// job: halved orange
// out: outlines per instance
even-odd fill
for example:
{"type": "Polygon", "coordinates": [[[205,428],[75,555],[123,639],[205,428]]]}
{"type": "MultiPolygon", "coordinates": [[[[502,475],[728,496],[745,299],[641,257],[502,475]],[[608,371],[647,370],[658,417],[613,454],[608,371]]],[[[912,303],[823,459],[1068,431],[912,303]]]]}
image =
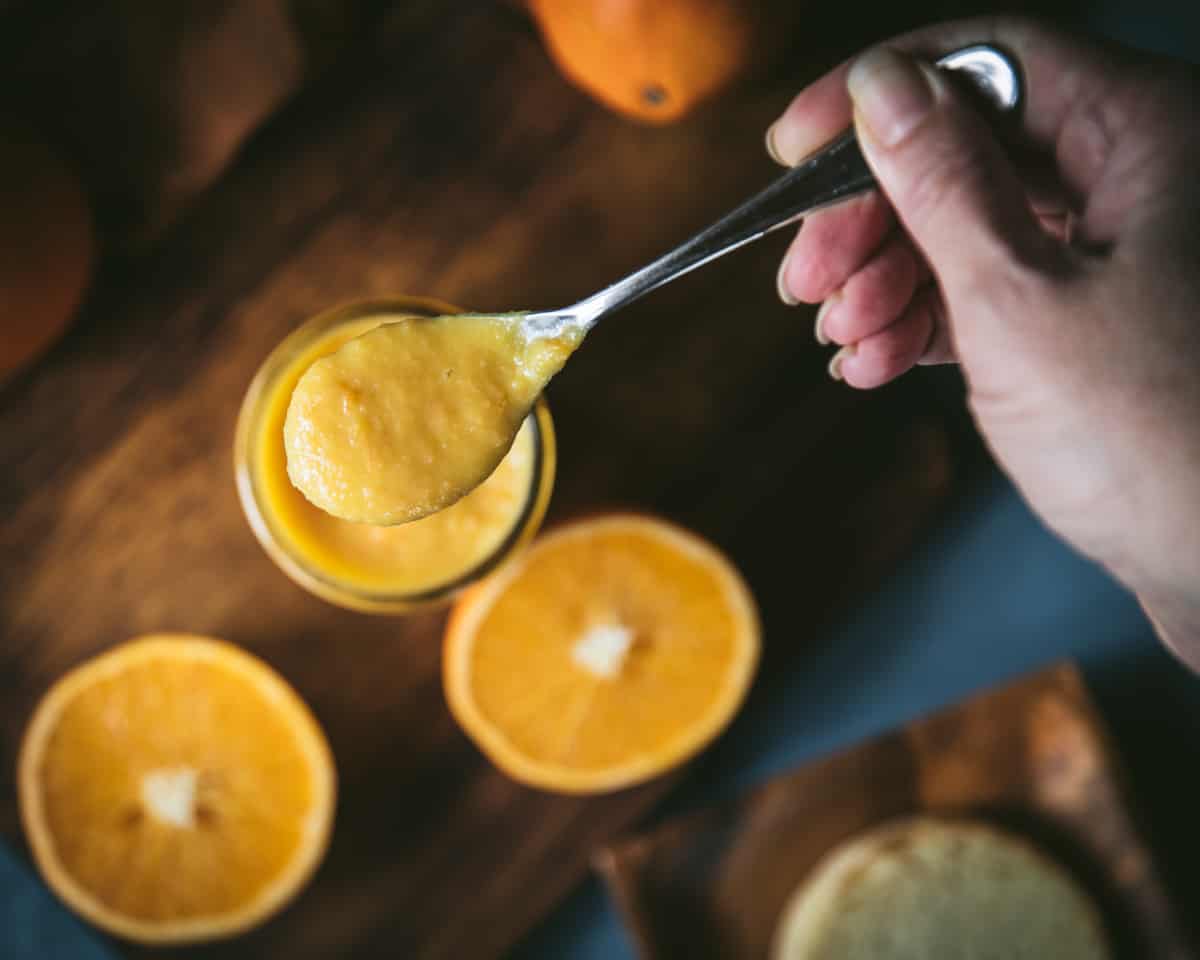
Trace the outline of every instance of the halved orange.
{"type": "Polygon", "coordinates": [[[156,635],[125,643],[79,666],[60,679],[39,703],[22,742],[18,774],[21,817],[35,861],[49,886],[80,915],[113,934],[146,943],[190,942],[230,935],[253,926],[283,906],[309,878],[326,849],[335,802],[335,771],[328,744],[314,717],[292,688],[265,663],[228,643],[189,635],[156,635]]]}
{"type": "Polygon", "coordinates": [[[594,793],[626,787],[664,773],[698,752],[727,726],[747,693],[760,654],[760,626],[752,595],[733,564],[713,546],[685,530],[651,517],[620,514],[582,520],[545,535],[522,555],[467,592],[456,605],[447,626],[443,665],[446,701],[462,729],[501,770],[525,784],[563,793],[594,793]]]}

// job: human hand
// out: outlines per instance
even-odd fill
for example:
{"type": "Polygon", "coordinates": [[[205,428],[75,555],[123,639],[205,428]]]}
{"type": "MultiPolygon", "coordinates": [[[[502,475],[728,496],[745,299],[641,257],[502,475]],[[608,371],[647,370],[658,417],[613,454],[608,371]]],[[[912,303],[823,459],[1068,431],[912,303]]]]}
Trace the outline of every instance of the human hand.
{"type": "Polygon", "coordinates": [[[1140,59],[1019,19],[956,22],[909,34],[838,68],[800,93],[768,133],[768,147],[779,162],[793,165],[852,121],[882,190],[815,214],[804,222],[781,266],[778,285],[785,302],[824,302],[817,319],[817,339],[841,345],[830,372],[854,387],[877,387],[920,363],[962,362],[972,413],[1002,466],[1049,525],[1136,590],[1167,643],[1200,670],[1200,181],[1200,119],[1197,76],[1182,65],[1140,59]],[[1012,53],[1022,66],[1026,96],[1018,144],[1005,149],[948,78],[926,64],[939,54],[977,42],[990,42],[1012,53]]]}

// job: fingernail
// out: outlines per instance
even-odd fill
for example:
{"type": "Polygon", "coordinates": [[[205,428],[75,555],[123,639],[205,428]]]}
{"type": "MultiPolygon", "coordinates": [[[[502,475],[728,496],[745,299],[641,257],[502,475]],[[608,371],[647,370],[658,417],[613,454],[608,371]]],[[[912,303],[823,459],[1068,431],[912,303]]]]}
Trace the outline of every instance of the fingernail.
{"type": "Polygon", "coordinates": [[[785,275],[789,262],[786,256],[781,263],[777,275],[777,288],[778,296],[785,305],[790,306],[798,305],[799,301],[787,288],[785,275]]]}
{"type": "Polygon", "coordinates": [[[816,315],[814,332],[816,341],[822,345],[827,345],[831,343],[830,338],[825,334],[824,327],[824,321],[831,310],[841,298],[840,294],[836,292],[825,299],[818,311],[816,315]]]}
{"type": "Polygon", "coordinates": [[[775,132],[779,121],[775,121],[766,131],[765,139],[766,149],[772,160],[781,165],[787,166],[779,152],[775,142],[775,132]]]}
{"type": "Polygon", "coordinates": [[[915,130],[932,108],[934,101],[933,93],[926,75],[914,60],[885,47],[877,47],[860,56],[849,72],[847,85],[857,113],[865,123],[873,139],[886,147],[895,147],[915,130]]]}
{"type": "Polygon", "coordinates": [[[841,368],[846,359],[853,356],[856,352],[856,346],[852,344],[844,346],[836,352],[831,359],[828,366],[828,373],[831,378],[836,381],[840,381],[844,380],[841,368]]]}

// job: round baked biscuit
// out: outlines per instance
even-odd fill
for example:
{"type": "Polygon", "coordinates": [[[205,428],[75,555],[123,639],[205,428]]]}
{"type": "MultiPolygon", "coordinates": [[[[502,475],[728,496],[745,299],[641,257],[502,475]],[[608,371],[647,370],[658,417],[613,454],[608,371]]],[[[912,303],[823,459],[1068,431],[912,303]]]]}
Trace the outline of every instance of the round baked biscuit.
{"type": "Polygon", "coordinates": [[[825,857],[793,895],[781,915],[772,947],[772,960],[1017,960],[1052,957],[1056,960],[1107,960],[1111,956],[1099,911],[1094,903],[1061,866],[1024,840],[985,824],[917,818],[897,821],[847,841],[825,857]]]}

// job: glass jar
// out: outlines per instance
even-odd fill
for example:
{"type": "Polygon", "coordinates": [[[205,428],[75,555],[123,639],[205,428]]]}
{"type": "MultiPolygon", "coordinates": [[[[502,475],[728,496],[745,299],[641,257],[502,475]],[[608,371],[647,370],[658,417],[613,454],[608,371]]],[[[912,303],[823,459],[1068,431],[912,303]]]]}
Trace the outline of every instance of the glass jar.
{"type": "Polygon", "coordinates": [[[430,318],[462,311],[457,307],[431,299],[399,297],[350,303],[319,314],[301,325],[275,348],[257,372],[242,403],[235,436],[234,465],[240,501],[255,536],[277,566],[298,585],[329,602],[355,610],[374,613],[401,613],[449,601],[455,594],[502,564],[533,537],[543,520],[553,485],[556,460],[553,424],[544,398],[537,401],[505,460],[485,483],[454,505],[420,520],[392,527],[374,527],[333,518],[308,502],[288,481],[282,429],[288,402],[296,382],[313,361],[336,350],[343,343],[383,321],[403,317],[430,318]]]}

